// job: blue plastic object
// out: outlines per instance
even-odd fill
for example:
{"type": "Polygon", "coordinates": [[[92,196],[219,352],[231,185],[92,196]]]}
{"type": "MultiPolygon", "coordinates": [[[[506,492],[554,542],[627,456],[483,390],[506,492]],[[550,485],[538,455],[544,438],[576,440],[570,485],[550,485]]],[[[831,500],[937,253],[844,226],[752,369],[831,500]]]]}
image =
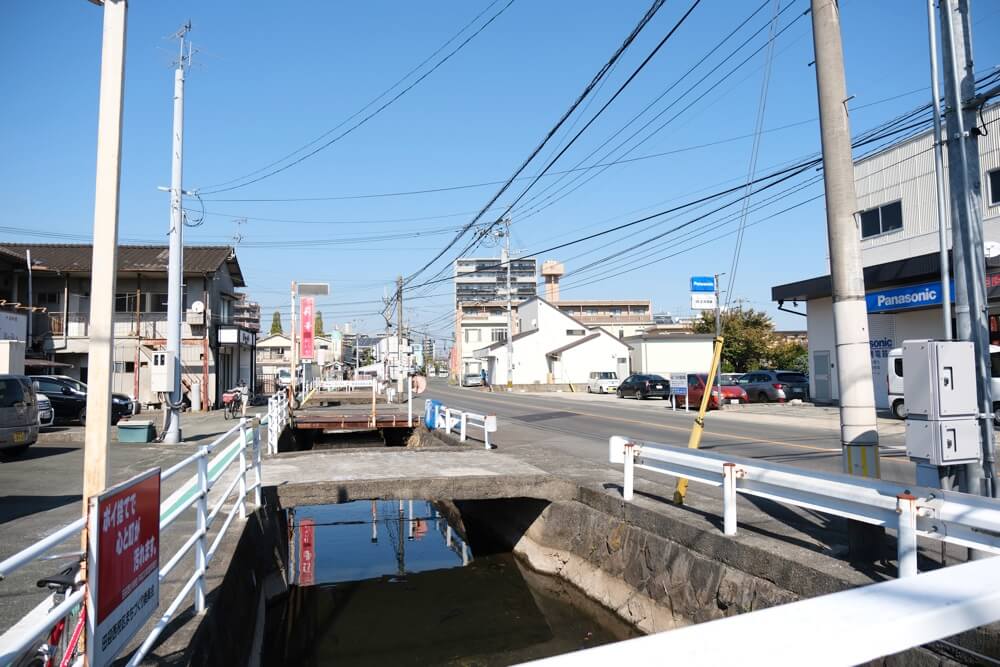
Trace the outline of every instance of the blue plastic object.
{"type": "Polygon", "coordinates": [[[427,428],[433,430],[436,426],[436,415],[439,407],[443,405],[440,401],[431,399],[427,401],[425,405],[425,410],[424,423],[427,428]]]}

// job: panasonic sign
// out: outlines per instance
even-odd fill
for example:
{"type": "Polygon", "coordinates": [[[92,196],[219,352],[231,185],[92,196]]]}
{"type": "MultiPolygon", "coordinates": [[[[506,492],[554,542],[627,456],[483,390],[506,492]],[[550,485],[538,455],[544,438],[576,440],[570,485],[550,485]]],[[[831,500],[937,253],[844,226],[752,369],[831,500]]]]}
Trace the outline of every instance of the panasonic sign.
{"type": "MultiPolygon", "coordinates": [[[[872,313],[887,312],[914,309],[941,305],[943,300],[941,282],[933,282],[867,293],[866,297],[867,311],[872,313]]],[[[951,283],[951,291],[954,292],[954,287],[951,283]]]]}

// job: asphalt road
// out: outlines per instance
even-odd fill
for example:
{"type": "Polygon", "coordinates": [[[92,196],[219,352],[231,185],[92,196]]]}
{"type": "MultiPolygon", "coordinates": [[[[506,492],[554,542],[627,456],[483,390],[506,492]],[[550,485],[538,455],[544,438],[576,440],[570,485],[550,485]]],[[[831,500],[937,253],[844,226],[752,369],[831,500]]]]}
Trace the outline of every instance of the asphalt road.
{"type": "MultiPolygon", "coordinates": [[[[593,463],[607,463],[608,437],[616,435],[686,447],[695,412],[672,411],[668,402],[659,400],[617,399],[614,395],[602,396],[582,394],[485,392],[481,390],[455,387],[436,379],[431,381],[426,395],[458,409],[498,415],[499,430],[495,440],[501,448],[505,443],[555,449],[593,463]]],[[[842,472],[838,427],[828,419],[784,417],[775,409],[775,415],[728,413],[720,416],[711,411],[706,417],[701,448],[831,472],[842,472]]],[[[906,483],[914,482],[913,466],[905,456],[901,423],[880,419],[881,469],[883,478],[906,483]]]]}

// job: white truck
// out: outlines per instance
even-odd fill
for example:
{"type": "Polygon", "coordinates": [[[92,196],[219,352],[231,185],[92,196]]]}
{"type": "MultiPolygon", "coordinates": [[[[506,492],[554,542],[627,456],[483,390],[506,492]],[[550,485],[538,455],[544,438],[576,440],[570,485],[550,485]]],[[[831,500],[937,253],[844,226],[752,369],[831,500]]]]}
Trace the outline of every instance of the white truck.
{"type": "MultiPolygon", "coordinates": [[[[903,362],[903,348],[895,348],[889,351],[887,377],[888,394],[890,409],[894,417],[898,419],[905,419],[907,415],[904,397],[903,362]]],[[[991,392],[993,401],[994,425],[1000,429],[1000,346],[990,345],[991,367],[991,392]]]]}

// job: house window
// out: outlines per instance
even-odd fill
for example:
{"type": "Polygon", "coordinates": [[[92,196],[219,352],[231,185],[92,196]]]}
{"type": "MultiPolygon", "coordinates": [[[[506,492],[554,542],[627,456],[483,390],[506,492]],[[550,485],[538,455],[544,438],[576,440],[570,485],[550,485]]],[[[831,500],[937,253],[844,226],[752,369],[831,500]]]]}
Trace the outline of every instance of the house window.
{"type": "Polygon", "coordinates": [[[117,293],[115,297],[115,312],[120,313],[134,313],[137,308],[137,304],[136,293],[117,293]]]}
{"type": "Polygon", "coordinates": [[[897,230],[902,229],[903,225],[901,201],[895,201],[860,213],[862,238],[867,238],[897,230]]]}
{"type": "Polygon", "coordinates": [[[151,293],[147,295],[148,299],[148,303],[147,312],[164,313],[168,311],[168,295],[165,293],[151,293]]]}
{"type": "Polygon", "coordinates": [[[566,329],[566,336],[582,336],[586,334],[585,330],[581,329],[566,329]]]}
{"type": "Polygon", "coordinates": [[[35,306],[53,306],[58,303],[58,294],[54,292],[42,292],[35,295],[35,306]]]}
{"type": "Polygon", "coordinates": [[[1000,205],[1000,169],[995,169],[987,173],[987,177],[989,188],[989,201],[990,205],[1000,205]]]}
{"type": "Polygon", "coordinates": [[[501,342],[506,341],[506,329],[500,328],[495,328],[491,330],[491,339],[493,343],[501,342]]]}
{"type": "Polygon", "coordinates": [[[481,331],[476,328],[466,329],[464,339],[466,343],[477,343],[481,342],[481,331]]]}

